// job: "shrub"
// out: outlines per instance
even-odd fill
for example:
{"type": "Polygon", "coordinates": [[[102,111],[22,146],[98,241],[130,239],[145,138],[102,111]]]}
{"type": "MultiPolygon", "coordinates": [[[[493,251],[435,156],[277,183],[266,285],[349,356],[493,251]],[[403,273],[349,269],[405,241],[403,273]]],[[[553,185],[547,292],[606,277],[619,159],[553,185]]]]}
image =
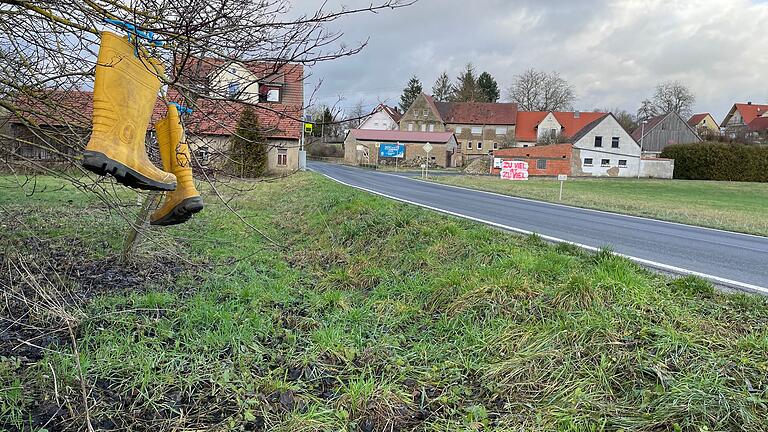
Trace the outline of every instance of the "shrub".
{"type": "Polygon", "coordinates": [[[763,146],[707,142],[703,143],[671,145],[665,148],[659,157],[675,159],[674,179],[683,179],[733,181],[768,182],[768,146],[763,146]]]}
{"type": "Polygon", "coordinates": [[[251,107],[246,107],[243,111],[239,120],[236,126],[236,134],[232,139],[230,146],[230,168],[231,174],[241,177],[252,178],[263,176],[267,170],[267,144],[262,132],[258,119],[254,111],[251,107]]]}

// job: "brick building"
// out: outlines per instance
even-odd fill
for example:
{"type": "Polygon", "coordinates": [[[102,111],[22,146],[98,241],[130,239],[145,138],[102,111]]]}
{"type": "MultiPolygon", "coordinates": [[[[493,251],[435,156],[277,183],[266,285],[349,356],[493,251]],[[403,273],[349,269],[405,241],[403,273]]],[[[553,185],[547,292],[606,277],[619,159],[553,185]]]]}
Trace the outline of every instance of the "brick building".
{"type": "MultiPolygon", "coordinates": [[[[518,160],[527,162],[529,167],[529,175],[534,176],[556,176],[560,174],[572,175],[571,167],[573,151],[573,144],[557,144],[533,147],[500,149],[494,153],[495,160],[518,160]]],[[[500,170],[499,166],[493,166],[491,172],[494,174],[499,174],[500,170]]]]}
{"type": "Polygon", "coordinates": [[[517,119],[517,104],[513,103],[446,102],[435,102],[433,97],[422,93],[403,115],[400,121],[400,131],[439,132],[453,132],[463,155],[467,159],[471,159],[489,154],[498,149],[513,146],[515,141],[515,127],[517,119]]]}
{"type": "Polygon", "coordinates": [[[401,163],[417,162],[422,164],[429,156],[430,166],[445,167],[455,167],[457,162],[460,158],[455,137],[452,132],[412,132],[393,130],[374,130],[352,129],[348,134],[344,142],[345,156],[345,163],[354,164],[379,164],[385,162],[378,157],[381,144],[400,144],[405,146],[404,158],[400,159],[401,163]],[[427,142],[433,147],[428,156],[423,148],[427,142]]]}

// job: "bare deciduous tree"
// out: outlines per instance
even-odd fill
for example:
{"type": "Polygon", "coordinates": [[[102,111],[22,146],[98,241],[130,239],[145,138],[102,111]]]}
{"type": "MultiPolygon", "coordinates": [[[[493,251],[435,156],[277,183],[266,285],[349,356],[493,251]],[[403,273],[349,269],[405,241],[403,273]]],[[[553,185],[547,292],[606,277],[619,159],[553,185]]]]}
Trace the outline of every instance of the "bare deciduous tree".
{"type": "Polygon", "coordinates": [[[638,119],[642,120],[646,120],[652,117],[673,112],[680,114],[684,118],[688,118],[692,113],[693,106],[695,102],[695,97],[691,90],[680,81],[670,81],[657,84],[654,95],[651,99],[647,99],[642,102],[637,114],[638,119]]]}
{"type": "Polygon", "coordinates": [[[507,90],[509,100],[518,104],[519,109],[525,111],[560,111],[570,109],[575,99],[575,92],[573,86],[555,72],[549,73],[530,69],[515,77],[514,83],[507,90]]]}

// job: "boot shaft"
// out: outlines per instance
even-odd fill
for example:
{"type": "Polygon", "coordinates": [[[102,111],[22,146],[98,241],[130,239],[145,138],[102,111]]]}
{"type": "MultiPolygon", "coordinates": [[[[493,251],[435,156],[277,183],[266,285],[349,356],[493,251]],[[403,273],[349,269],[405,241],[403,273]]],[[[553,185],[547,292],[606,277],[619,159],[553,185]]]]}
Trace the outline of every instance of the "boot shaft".
{"type": "Polygon", "coordinates": [[[127,39],[108,32],[103,32],[95,73],[94,94],[93,129],[95,134],[117,134],[121,141],[128,143],[143,142],[144,137],[161,84],[158,76],[164,73],[162,65],[154,59],[148,58],[143,50],[138,50],[138,58],[134,46],[127,39]]]}
{"type": "Polygon", "coordinates": [[[195,191],[192,174],[192,161],[183,126],[181,122],[177,107],[171,104],[168,107],[167,115],[156,124],[157,135],[164,168],[167,171],[172,173],[176,176],[178,188],[190,188],[195,191]]]}

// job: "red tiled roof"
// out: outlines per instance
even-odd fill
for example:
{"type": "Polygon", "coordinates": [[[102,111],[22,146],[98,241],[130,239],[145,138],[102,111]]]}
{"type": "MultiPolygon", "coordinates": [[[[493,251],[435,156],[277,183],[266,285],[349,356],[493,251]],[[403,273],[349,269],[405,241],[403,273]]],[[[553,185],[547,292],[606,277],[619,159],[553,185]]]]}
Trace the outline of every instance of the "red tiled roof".
{"type": "Polygon", "coordinates": [[[395,107],[391,107],[382,104],[383,108],[385,111],[392,119],[395,123],[399,123],[401,119],[403,114],[395,107]]]}
{"type": "Polygon", "coordinates": [[[768,109],[768,105],[752,104],[748,104],[738,103],[734,105],[734,106],[739,112],[743,119],[745,124],[749,124],[753,120],[758,117],[764,114],[768,109]]]}
{"type": "Polygon", "coordinates": [[[749,130],[755,132],[768,131],[768,117],[758,117],[751,121],[748,125],[749,130]]]}
{"type": "Polygon", "coordinates": [[[349,132],[355,139],[363,141],[388,141],[436,143],[441,144],[449,142],[453,136],[453,132],[414,132],[394,130],[381,130],[353,129],[349,132]]]}
{"type": "MultiPolygon", "coordinates": [[[[562,127],[560,133],[565,136],[572,137],[579,133],[585,126],[600,118],[605,116],[606,113],[594,112],[580,112],[577,117],[575,112],[553,112],[554,117],[562,127]]],[[[517,141],[529,142],[533,142],[537,141],[538,132],[537,127],[549,113],[545,111],[520,111],[517,116],[517,123],[515,131],[517,141]]]]}
{"type": "Polygon", "coordinates": [[[703,119],[710,115],[709,113],[701,113],[699,114],[695,114],[687,121],[688,125],[692,127],[696,127],[703,119]]]}
{"type": "Polygon", "coordinates": [[[517,141],[530,142],[537,142],[537,130],[536,128],[540,122],[544,120],[549,113],[550,112],[534,111],[520,111],[517,115],[517,121],[515,129],[515,137],[517,141]]]}
{"type": "Polygon", "coordinates": [[[434,105],[437,111],[440,115],[444,123],[456,124],[479,125],[515,125],[517,121],[517,116],[518,112],[516,103],[491,103],[469,102],[435,102],[431,96],[427,96],[427,100],[434,105]]]}
{"type": "Polygon", "coordinates": [[[564,129],[562,133],[565,136],[570,137],[574,137],[588,125],[597,120],[604,117],[609,113],[599,112],[580,112],[577,118],[575,112],[554,112],[554,115],[558,122],[562,125],[564,129]]]}
{"type": "Polygon", "coordinates": [[[93,108],[93,99],[92,92],[73,90],[49,90],[30,95],[22,95],[12,103],[18,110],[19,116],[13,115],[8,118],[11,123],[22,123],[28,121],[47,126],[70,126],[86,128],[90,128],[93,108]]]}

